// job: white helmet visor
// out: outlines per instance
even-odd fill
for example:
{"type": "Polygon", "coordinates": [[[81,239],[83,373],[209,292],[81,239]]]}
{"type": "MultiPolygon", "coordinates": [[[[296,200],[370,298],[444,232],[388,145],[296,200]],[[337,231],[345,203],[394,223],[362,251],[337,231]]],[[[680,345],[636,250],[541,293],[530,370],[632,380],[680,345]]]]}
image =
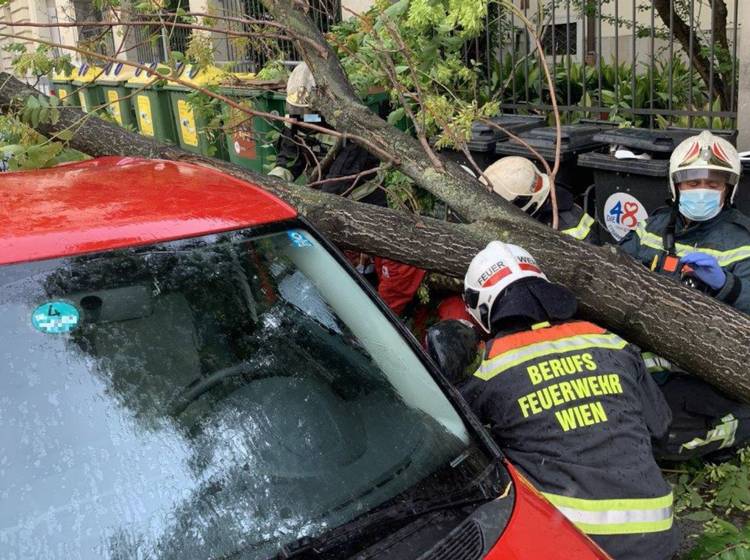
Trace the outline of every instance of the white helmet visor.
{"type": "Polygon", "coordinates": [[[672,178],[675,184],[677,184],[688,181],[699,180],[705,180],[721,182],[733,186],[737,184],[739,180],[739,175],[729,170],[721,170],[706,168],[695,167],[678,170],[672,174],[672,178]]]}

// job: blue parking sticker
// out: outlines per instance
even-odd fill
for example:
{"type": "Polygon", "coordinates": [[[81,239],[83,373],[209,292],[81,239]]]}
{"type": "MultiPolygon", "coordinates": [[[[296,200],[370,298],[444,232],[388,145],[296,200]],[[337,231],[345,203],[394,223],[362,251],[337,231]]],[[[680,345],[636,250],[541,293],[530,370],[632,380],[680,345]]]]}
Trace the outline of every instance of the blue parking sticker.
{"type": "Polygon", "coordinates": [[[313,247],[312,243],[301,233],[297,231],[287,231],[287,235],[291,243],[296,247],[301,247],[299,248],[308,247],[313,247]]]}
{"type": "Polygon", "coordinates": [[[35,309],[32,315],[32,324],[34,328],[40,332],[47,334],[60,334],[67,333],[75,329],[80,320],[80,314],[76,307],[68,303],[61,301],[50,301],[42,304],[35,309]]]}

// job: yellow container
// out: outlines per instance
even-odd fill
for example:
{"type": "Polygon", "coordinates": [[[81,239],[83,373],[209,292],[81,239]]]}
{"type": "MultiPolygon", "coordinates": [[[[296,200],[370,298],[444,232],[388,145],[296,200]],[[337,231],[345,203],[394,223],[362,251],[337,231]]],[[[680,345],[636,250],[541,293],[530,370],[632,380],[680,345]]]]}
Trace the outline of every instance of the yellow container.
{"type": "MultiPolygon", "coordinates": [[[[218,138],[212,142],[200,131],[207,126],[206,120],[196,116],[187,98],[192,88],[176,83],[171,83],[164,88],[170,90],[170,99],[173,113],[176,119],[176,127],[180,146],[186,150],[206,155],[222,154],[223,142],[218,138]]],[[[180,72],[177,78],[191,86],[203,88],[219,85],[228,75],[225,71],[216,67],[199,68],[192,65],[185,65],[180,72]]]]}
{"type": "Polygon", "coordinates": [[[124,84],[130,79],[133,78],[135,69],[122,63],[111,63],[104,67],[104,72],[95,79],[96,83],[101,86],[107,106],[106,109],[119,125],[131,128],[135,128],[137,123],[132,103],[128,97],[129,93],[124,84]]]}
{"type": "Polygon", "coordinates": [[[68,106],[80,106],[80,102],[78,96],[73,94],[77,88],[71,83],[78,71],[77,67],[73,66],[70,73],[54,72],[52,76],[53,89],[52,94],[59,98],[63,105],[68,106]]]}
{"type": "Polygon", "coordinates": [[[104,71],[101,67],[91,66],[85,63],[79,67],[73,79],[73,84],[77,86],[80,105],[83,111],[87,113],[104,105],[104,97],[103,90],[95,82],[96,78],[102,75],[104,71]]]}
{"type": "Polygon", "coordinates": [[[148,68],[158,72],[158,75],[151,74],[139,68],[133,73],[133,77],[127,80],[125,87],[132,90],[131,102],[136,115],[136,120],[139,132],[144,136],[153,137],[163,142],[176,143],[177,137],[169,100],[169,92],[165,91],[162,86],[154,84],[163,76],[169,75],[172,71],[169,67],[152,63],[148,68]]]}

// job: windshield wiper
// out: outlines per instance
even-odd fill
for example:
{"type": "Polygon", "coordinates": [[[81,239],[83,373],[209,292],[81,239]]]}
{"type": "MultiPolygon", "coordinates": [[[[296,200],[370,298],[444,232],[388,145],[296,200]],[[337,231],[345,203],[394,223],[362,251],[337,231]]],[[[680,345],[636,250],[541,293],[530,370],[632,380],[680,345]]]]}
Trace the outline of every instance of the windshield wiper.
{"type": "Polygon", "coordinates": [[[499,485],[503,477],[499,475],[500,461],[496,458],[479,477],[461,491],[446,498],[431,500],[412,500],[405,503],[401,502],[366,514],[331,530],[318,537],[305,536],[283,546],[274,559],[285,560],[296,558],[322,558],[327,551],[352,541],[356,537],[367,534],[385,523],[403,521],[419,517],[440,510],[453,509],[490,501],[503,493],[499,485]],[[495,479],[488,483],[487,479],[495,472],[495,479]]]}

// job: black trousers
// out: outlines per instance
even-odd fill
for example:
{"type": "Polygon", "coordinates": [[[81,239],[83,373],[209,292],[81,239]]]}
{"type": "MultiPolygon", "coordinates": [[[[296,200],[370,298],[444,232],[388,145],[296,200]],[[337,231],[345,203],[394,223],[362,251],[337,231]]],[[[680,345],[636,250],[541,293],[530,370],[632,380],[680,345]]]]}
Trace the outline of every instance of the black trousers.
{"type": "Polygon", "coordinates": [[[654,441],[654,454],[658,460],[684,461],[697,457],[702,457],[723,450],[741,447],[750,441],[750,406],[731,399],[703,380],[683,373],[672,373],[660,387],[671,410],[673,419],[666,437],[654,441]]]}

